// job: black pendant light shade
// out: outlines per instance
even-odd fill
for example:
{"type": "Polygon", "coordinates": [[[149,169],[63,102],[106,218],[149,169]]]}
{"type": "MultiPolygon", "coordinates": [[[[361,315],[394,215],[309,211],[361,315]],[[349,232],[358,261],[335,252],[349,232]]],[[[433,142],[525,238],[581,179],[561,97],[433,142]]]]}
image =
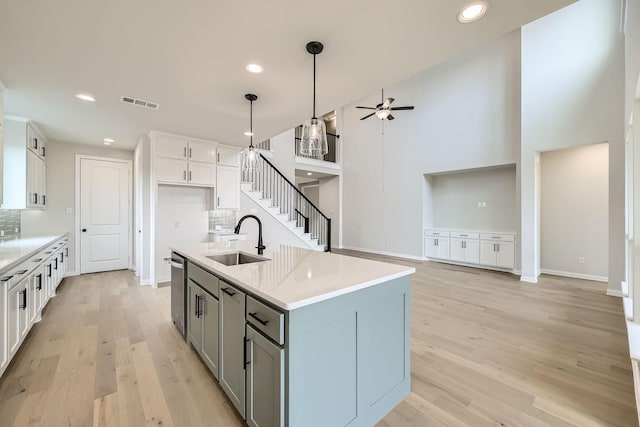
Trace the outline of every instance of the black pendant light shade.
{"type": "Polygon", "coordinates": [[[250,101],[250,146],[242,150],[241,155],[241,163],[243,171],[256,172],[260,172],[261,168],[261,164],[259,160],[259,154],[257,150],[253,145],[252,141],[253,137],[253,120],[252,118],[253,102],[259,98],[254,94],[246,94],[244,98],[250,101]]]}
{"type": "Polygon", "coordinates": [[[299,144],[299,152],[304,155],[315,157],[322,157],[328,153],[328,149],[326,127],[323,119],[318,120],[316,116],[316,55],[320,54],[323,50],[323,44],[317,41],[307,43],[306,48],[307,52],[313,55],[314,59],[313,78],[313,115],[311,119],[306,120],[303,125],[302,134],[299,144]]]}

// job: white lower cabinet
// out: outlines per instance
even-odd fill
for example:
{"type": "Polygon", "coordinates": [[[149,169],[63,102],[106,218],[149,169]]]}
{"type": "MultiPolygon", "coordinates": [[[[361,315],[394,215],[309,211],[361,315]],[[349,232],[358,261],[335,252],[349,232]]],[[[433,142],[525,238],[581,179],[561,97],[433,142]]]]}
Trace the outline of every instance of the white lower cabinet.
{"type": "Polygon", "coordinates": [[[42,311],[51,297],[55,294],[55,290],[64,276],[66,269],[68,250],[68,238],[64,238],[38,253],[35,257],[22,263],[0,278],[0,374],[1,376],[24,340],[34,323],[40,321],[42,311]]]}
{"type": "Polygon", "coordinates": [[[449,244],[450,240],[448,237],[443,237],[425,236],[425,256],[429,258],[446,259],[450,258],[449,248],[449,244]]]}
{"type": "Polygon", "coordinates": [[[253,427],[284,426],[284,350],[264,337],[250,325],[247,325],[247,387],[246,420],[249,425],[253,427]]]}
{"type": "Polygon", "coordinates": [[[424,256],[428,258],[452,261],[457,263],[472,264],[503,269],[515,269],[515,233],[502,232],[494,233],[489,232],[436,229],[424,229],[424,256]]]}

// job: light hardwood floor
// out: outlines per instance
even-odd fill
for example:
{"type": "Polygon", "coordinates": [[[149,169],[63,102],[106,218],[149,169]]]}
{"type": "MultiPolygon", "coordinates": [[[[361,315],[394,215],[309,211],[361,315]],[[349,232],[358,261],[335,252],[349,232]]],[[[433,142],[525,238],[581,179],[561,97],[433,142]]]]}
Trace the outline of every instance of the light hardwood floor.
{"type": "MultiPolygon", "coordinates": [[[[538,285],[523,284],[512,275],[426,262],[392,261],[417,267],[412,286],[412,394],[381,421],[379,427],[396,426],[637,426],[637,421],[621,300],[604,295],[604,284],[543,275],[538,285]]],[[[181,338],[170,321],[170,288],[139,287],[132,272],[122,271],[67,278],[44,312],[44,321],[35,326],[0,382],[0,426],[46,425],[51,426],[239,426],[244,425],[205,366],[181,338]]],[[[379,260],[386,257],[358,254],[379,260]]]]}

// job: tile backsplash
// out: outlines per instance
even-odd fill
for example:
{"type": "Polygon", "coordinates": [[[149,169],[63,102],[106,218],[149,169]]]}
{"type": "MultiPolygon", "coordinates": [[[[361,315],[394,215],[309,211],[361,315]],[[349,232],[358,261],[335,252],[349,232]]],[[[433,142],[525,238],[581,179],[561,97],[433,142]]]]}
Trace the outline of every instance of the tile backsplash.
{"type": "Polygon", "coordinates": [[[209,212],[209,231],[226,231],[233,230],[236,224],[236,211],[232,210],[213,210],[209,212]]]}
{"type": "Polygon", "coordinates": [[[20,210],[0,209],[0,239],[17,235],[20,231],[20,210]]]}

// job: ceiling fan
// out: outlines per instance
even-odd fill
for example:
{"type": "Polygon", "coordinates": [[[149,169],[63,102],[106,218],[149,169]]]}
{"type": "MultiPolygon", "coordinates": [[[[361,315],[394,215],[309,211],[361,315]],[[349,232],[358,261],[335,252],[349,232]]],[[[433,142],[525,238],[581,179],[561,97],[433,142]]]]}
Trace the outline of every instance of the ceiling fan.
{"type": "Polygon", "coordinates": [[[384,89],[382,89],[382,103],[376,105],[376,107],[372,107],[356,106],[356,108],[364,109],[375,110],[375,111],[361,118],[360,120],[363,120],[375,115],[381,120],[394,120],[394,116],[390,113],[393,111],[406,110],[413,110],[415,106],[391,107],[391,105],[395,98],[388,98],[384,99],[384,89]]]}

